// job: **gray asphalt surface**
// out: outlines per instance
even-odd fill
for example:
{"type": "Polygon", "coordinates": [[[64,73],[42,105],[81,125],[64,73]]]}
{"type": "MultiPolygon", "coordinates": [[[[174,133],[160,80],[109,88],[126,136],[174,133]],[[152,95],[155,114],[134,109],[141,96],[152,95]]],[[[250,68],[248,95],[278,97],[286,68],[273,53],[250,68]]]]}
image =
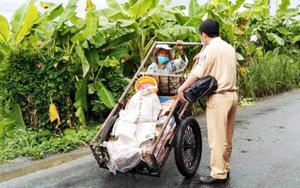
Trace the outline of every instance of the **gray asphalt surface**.
{"type": "Polygon", "coordinates": [[[239,108],[237,116],[232,157],[232,162],[230,178],[226,184],[202,185],[198,180],[200,175],[209,175],[209,153],[207,143],[205,123],[205,116],[201,116],[197,117],[202,131],[203,141],[203,150],[202,159],[196,176],[190,179],[185,179],[178,171],[174,161],[174,157],[172,152],[159,178],[139,175],[136,175],[136,182],[130,173],[126,175],[122,174],[113,175],[107,170],[98,168],[96,161],[88,150],[88,148],[84,148],[81,156],[74,151],[69,160],[65,159],[66,154],[46,159],[41,163],[26,162],[23,169],[29,169],[33,166],[37,166],[37,170],[31,170],[29,174],[24,175],[10,179],[4,178],[9,172],[11,174],[21,168],[23,163],[6,165],[7,169],[1,172],[0,183],[0,187],[6,188],[23,187],[21,188],[60,187],[75,187],[132,188],[170,187],[175,188],[179,187],[190,188],[198,187],[243,188],[296,188],[300,187],[300,182],[298,169],[300,168],[299,158],[300,154],[300,130],[299,126],[300,118],[300,90],[294,91],[259,101],[255,105],[243,108],[239,108]],[[47,164],[47,160],[50,161],[48,166],[38,169],[41,164],[47,164]]]}

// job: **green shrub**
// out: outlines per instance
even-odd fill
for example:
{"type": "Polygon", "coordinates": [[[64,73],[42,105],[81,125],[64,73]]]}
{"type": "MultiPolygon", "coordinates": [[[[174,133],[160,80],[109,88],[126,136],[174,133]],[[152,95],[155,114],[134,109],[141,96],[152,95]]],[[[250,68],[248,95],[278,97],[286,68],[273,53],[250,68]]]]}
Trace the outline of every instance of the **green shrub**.
{"type": "Polygon", "coordinates": [[[299,65],[300,67],[299,57],[291,56],[287,54],[278,54],[277,52],[273,52],[269,51],[264,57],[254,60],[246,70],[242,76],[242,83],[239,87],[240,94],[242,98],[249,97],[256,98],[268,96],[284,92],[290,90],[299,86],[299,76],[300,72],[299,65]]]}
{"type": "Polygon", "coordinates": [[[39,52],[21,49],[11,52],[4,67],[0,73],[0,103],[2,107],[12,104],[17,104],[20,106],[25,123],[28,128],[32,126],[51,130],[55,126],[49,122],[49,107],[51,100],[58,108],[62,122],[62,127],[66,125],[69,118],[72,118],[73,108],[71,96],[74,91],[73,71],[78,69],[78,65],[69,63],[62,58],[62,53],[58,50],[52,58],[46,51],[39,52]]]}

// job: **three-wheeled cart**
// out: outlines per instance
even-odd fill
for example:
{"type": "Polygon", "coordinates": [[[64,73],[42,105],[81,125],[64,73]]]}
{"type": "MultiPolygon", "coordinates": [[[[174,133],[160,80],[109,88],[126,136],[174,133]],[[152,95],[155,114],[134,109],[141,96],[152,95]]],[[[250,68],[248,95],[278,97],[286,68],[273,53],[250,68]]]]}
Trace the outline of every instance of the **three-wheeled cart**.
{"type": "MultiPolygon", "coordinates": [[[[157,94],[160,97],[173,100],[172,101],[169,111],[165,116],[165,120],[160,126],[159,133],[155,138],[152,145],[145,154],[148,162],[141,160],[139,164],[127,171],[136,174],[155,176],[159,176],[173,147],[174,149],[174,155],[177,168],[182,175],[186,177],[191,177],[195,175],[200,163],[202,150],[202,142],[201,131],[198,122],[192,115],[192,103],[181,103],[177,97],[177,89],[185,80],[186,76],[180,75],[165,75],[142,72],[145,70],[145,66],[156,45],[161,44],[175,45],[177,42],[154,42],[138,70],[118,101],[108,116],[98,132],[94,137],[90,145],[93,154],[100,168],[108,169],[107,165],[110,161],[110,157],[106,147],[103,146],[103,142],[108,142],[111,138],[111,134],[115,123],[119,116],[119,112],[124,109],[126,104],[132,95],[132,92],[136,82],[141,76],[152,76],[157,82],[158,89],[157,94]]],[[[183,42],[182,45],[189,46],[200,46],[201,48],[202,43],[183,42]]]]}

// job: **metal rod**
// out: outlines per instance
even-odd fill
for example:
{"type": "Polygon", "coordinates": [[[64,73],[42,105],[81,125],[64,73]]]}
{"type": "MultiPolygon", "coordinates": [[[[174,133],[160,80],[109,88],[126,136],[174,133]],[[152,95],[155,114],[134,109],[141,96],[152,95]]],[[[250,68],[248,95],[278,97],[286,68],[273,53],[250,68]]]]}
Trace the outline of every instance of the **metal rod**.
{"type": "MultiPolygon", "coordinates": [[[[204,44],[205,43],[195,42],[182,42],[182,45],[191,46],[203,46],[204,44]]],[[[162,44],[175,45],[178,43],[176,42],[172,42],[160,41],[156,41],[156,44],[162,44]]]]}
{"type": "Polygon", "coordinates": [[[189,77],[186,75],[172,74],[165,74],[155,73],[141,72],[140,71],[139,76],[159,76],[166,77],[175,78],[179,78],[183,77],[185,78],[189,77]]]}

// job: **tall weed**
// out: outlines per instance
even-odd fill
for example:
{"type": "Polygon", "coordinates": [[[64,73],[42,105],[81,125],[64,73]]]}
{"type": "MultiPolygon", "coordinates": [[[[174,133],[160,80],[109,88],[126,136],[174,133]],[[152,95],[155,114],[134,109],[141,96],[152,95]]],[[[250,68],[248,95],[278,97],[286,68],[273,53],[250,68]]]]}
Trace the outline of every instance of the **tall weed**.
{"type": "Polygon", "coordinates": [[[263,97],[280,93],[290,90],[299,86],[299,80],[300,68],[299,70],[300,63],[296,56],[292,57],[287,54],[280,54],[275,51],[268,51],[264,57],[258,58],[252,62],[241,77],[242,79],[242,83],[240,86],[240,93],[241,97],[249,97],[256,98],[263,97]]]}

